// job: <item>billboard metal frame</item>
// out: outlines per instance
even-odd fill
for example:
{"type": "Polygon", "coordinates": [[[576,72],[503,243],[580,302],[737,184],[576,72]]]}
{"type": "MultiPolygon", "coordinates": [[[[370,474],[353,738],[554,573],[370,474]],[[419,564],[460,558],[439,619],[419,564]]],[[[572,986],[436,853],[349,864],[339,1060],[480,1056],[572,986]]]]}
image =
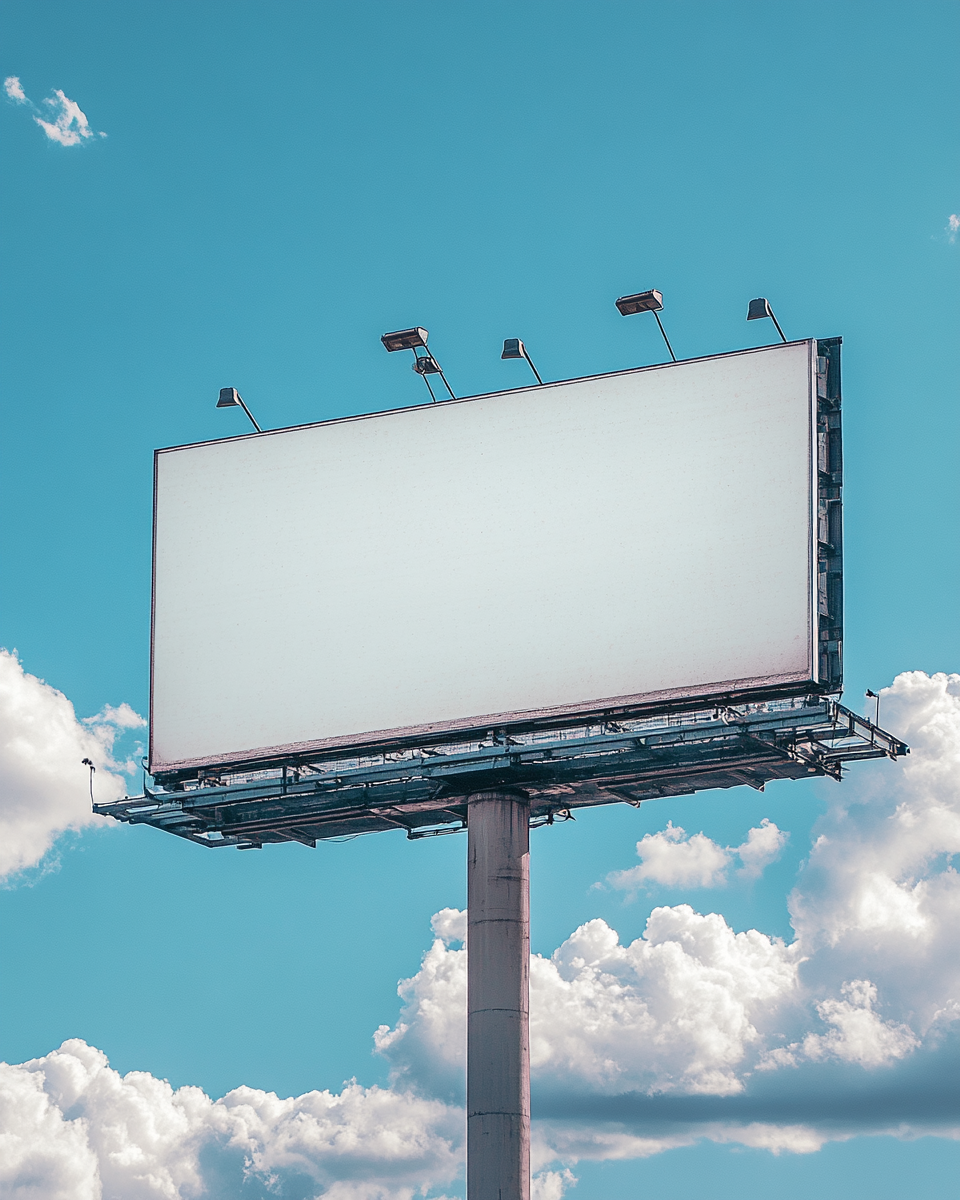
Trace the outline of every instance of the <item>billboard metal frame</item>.
{"type": "MultiPolygon", "coordinates": [[[[155,777],[163,786],[176,787],[205,775],[294,764],[330,754],[393,752],[463,742],[465,738],[482,737],[491,727],[513,735],[568,728],[590,722],[608,722],[683,711],[707,705],[735,706],[794,696],[839,694],[842,683],[843,593],[842,566],[842,479],[840,337],[816,341],[815,367],[809,381],[811,394],[810,479],[816,494],[810,497],[811,525],[809,569],[811,628],[808,671],[787,676],[755,677],[556,706],[544,709],[482,714],[425,725],[324,738],[318,740],[187,759],[160,765],[155,760],[151,719],[149,760],[155,777]]],[[[154,691],[154,640],[156,624],[156,563],[158,463],[160,455],[186,446],[155,451],[153,540],[154,568],[151,595],[151,715],[154,691]]],[[[361,420],[407,410],[389,410],[320,424],[336,424],[343,420],[361,420]]],[[[752,351],[739,351],[684,361],[677,365],[744,354],[752,351]]],[[[671,369],[674,364],[659,364],[636,371],[671,369]]],[[[633,373],[637,371],[582,377],[586,380],[633,373]]],[[[483,397],[475,396],[442,403],[466,403],[483,397]]],[[[545,388],[581,380],[546,383],[545,388]]],[[[811,338],[787,344],[812,344],[811,338]]],[[[244,438],[271,436],[269,431],[244,438]]]]}
{"type": "Polygon", "coordinates": [[[638,806],[647,800],[746,785],[760,790],[772,780],[829,776],[839,781],[845,762],[881,757],[894,759],[909,752],[904,743],[828,697],[811,696],[737,707],[724,706],[516,736],[501,729],[482,742],[310,761],[298,758],[268,770],[232,773],[208,771],[194,781],[144,789],[143,796],[95,806],[95,812],[132,824],[146,824],[211,848],[230,846],[245,849],[292,841],[314,847],[319,840],[399,829],[412,839],[466,829],[466,796],[482,790],[509,788],[528,797],[532,824],[550,824],[579,808],[622,802],[638,806]]]}

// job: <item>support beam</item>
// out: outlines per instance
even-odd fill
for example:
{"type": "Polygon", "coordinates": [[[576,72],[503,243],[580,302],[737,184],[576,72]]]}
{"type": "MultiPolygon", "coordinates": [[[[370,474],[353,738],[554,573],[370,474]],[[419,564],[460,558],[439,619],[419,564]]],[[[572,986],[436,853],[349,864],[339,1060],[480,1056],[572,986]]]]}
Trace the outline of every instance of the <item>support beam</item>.
{"type": "Polygon", "coordinates": [[[468,797],[468,924],[467,1133],[467,1200],[530,1200],[529,987],[529,804],[522,792],[484,791],[468,797]]]}

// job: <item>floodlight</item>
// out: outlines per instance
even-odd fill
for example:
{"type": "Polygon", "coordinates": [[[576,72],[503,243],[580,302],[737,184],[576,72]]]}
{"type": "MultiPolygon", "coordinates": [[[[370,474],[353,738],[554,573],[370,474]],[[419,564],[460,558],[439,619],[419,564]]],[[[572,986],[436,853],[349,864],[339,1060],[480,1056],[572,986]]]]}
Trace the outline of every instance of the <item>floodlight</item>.
{"type": "Polygon", "coordinates": [[[536,377],[538,384],[542,385],[543,381],[539,374],[528,353],[522,340],[517,338],[504,339],[503,350],[501,356],[502,359],[525,359],[536,377]]]}
{"type": "Polygon", "coordinates": [[[244,411],[258,433],[263,431],[250,412],[236,388],[221,388],[216,408],[222,408],[238,406],[242,407],[244,411]]]}
{"type": "Polygon", "coordinates": [[[617,308],[624,316],[646,311],[658,311],[663,309],[662,293],[655,289],[619,298],[616,302],[617,308]]]}
{"type": "Polygon", "coordinates": [[[409,329],[385,334],[380,338],[388,353],[406,349],[414,349],[427,346],[428,331],[420,326],[409,329]]]}
{"type": "Polygon", "coordinates": [[[663,326],[659,314],[663,307],[663,298],[660,290],[653,289],[642,292],[618,298],[615,305],[623,316],[649,311],[653,312],[662,336],[673,361],[677,360],[663,326]]]}
{"type": "Polygon", "coordinates": [[[751,299],[746,320],[753,320],[767,318],[772,319],[783,342],[786,344],[787,340],[767,299],[762,297],[751,299]]]}
{"type": "Polygon", "coordinates": [[[412,365],[414,371],[421,375],[428,387],[432,400],[436,402],[436,397],[427,377],[428,374],[439,374],[451,398],[456,398],[439,364],[431,352],[426,349],[428,336],[428,331],[420,326],[405,330],[382,334],[381,341],[387,351],[392,352],[408,349],[414,351],[415,361],[412,365]]]}

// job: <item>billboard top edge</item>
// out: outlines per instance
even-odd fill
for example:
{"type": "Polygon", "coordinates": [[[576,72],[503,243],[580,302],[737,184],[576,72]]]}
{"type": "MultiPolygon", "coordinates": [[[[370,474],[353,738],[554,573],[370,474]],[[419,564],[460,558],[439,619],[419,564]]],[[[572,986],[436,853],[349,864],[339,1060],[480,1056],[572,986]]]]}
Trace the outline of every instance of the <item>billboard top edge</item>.
{"type": "Polygon", "coordinates": [[[600,379],[612,378],[720,359],[804,345],[825,339],[808,337],[789,341],[700,356],[668,362],[545,382],[541,384],[457,397],[436,402],[426,402],[326,419],[248,433],[156,448],[154,452],[155,456],[181,450],[266,437],[285,433],[406,412],[433,409],[438,403],[444,406],[469,402],[496,396],[503,396],[543,390],[548,388],[600,379]]]}

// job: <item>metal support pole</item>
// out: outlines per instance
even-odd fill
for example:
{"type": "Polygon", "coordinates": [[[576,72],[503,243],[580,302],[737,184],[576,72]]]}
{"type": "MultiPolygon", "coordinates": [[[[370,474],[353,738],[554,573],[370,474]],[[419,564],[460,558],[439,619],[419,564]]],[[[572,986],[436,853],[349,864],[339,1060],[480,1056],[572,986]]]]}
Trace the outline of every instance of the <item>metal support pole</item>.
{"type": "Polygon", "coordinates": [[[484,791],[468,796],[468,921],[467,1138],[467,1200],[530,1200],[529,984],[529,803],[521,794],[505,791],[484,791]]]}

